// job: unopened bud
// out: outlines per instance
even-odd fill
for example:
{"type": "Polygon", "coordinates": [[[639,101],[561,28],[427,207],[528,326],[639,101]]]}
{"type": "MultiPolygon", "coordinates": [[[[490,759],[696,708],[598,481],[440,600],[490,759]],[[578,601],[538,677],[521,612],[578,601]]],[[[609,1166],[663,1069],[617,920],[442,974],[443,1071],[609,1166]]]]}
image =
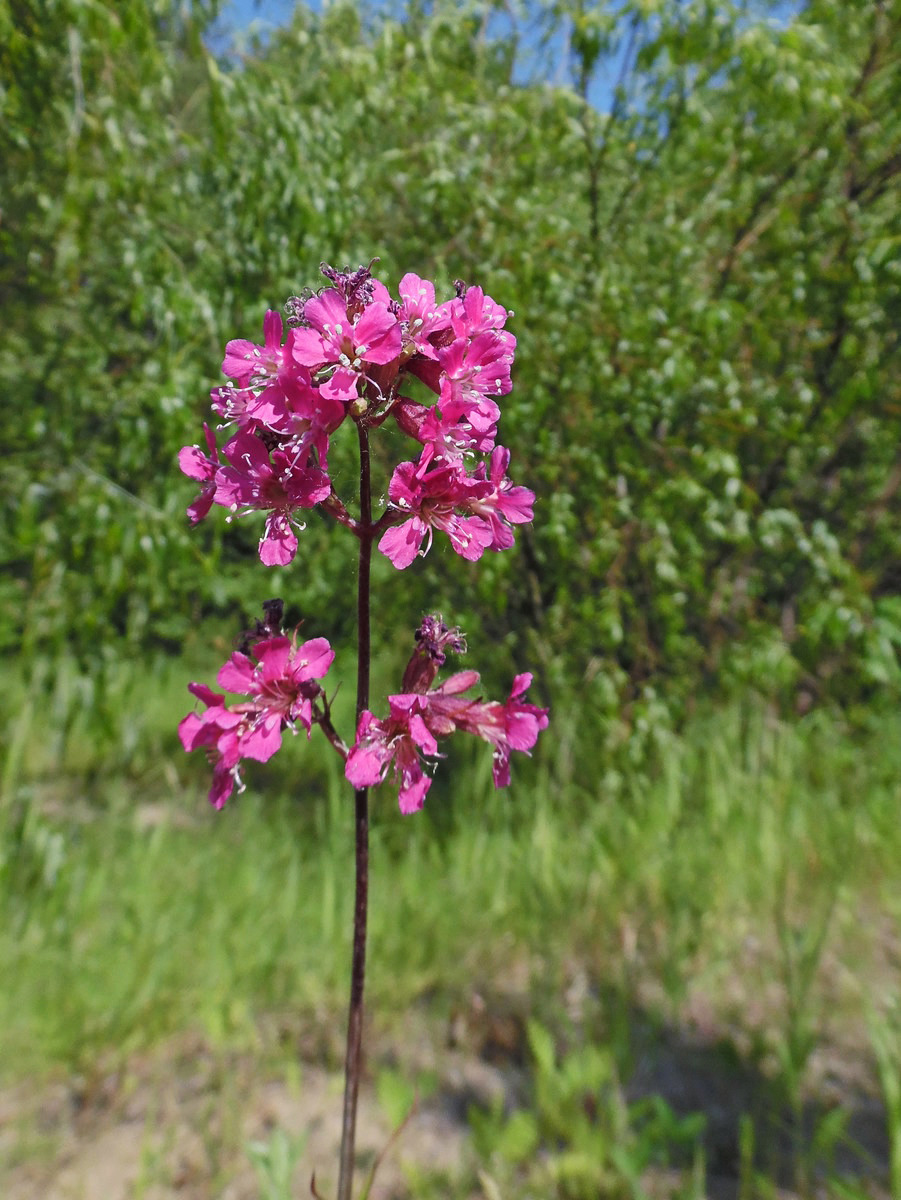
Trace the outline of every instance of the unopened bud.
{"type": "Polygon", "coordinates": [[[402,687],[404,693],[426,693],[434,681],[439,669],[445,663],[447,650],[460,655],[466,651],[466,640],[459,628],[447,626],[438,614],[432,614],[425,617],[414,635],[417,644],[404,672],[402,687]]]}

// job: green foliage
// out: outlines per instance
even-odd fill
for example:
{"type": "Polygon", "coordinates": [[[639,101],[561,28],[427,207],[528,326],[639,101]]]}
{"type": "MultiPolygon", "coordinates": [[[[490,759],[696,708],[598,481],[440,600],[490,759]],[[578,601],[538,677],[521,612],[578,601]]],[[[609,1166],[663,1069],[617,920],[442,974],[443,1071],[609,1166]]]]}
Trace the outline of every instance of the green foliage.
{"type": "Polygon", "coordinates": [[[414,1086],[405,1075],[396,1070],[385,1068],[379,1072],[376,1081],[376,1094],[379,1105],[385,1115],[392,1130],[398,1130],[408,1118],[416,1105],[421,1099],[434,1091],[436,1084],[434,1077],[425,1076],[414,1086]]]}
{"type": "Polygon", "coordinates": [[[529,1044],[533,1061],[534,1107],[504,1117],[499,1103],[488,1113],[472,1110],[470,1116],[476,1147],[481,1156],[524,1169],[515,1194],[523,1196],[554,1196],[564,1200],[592,1200],[597,1197],[645,1199],[641,1177],[650,1165],[667,1165],[674,1153],[682,1158],[686,1148],[701,1152],[697,1143],[705,1122],[702,1115],[679,1118],[659,1095],[628,1103],[622,1092],[612,1050],[598,1045],[578,1046],[559,1059],[552,1034],[534,1021],[529,1025],[529,1044]]]}
{"type": "MultiPolygon", "coordinates": [[[[577,686],[596,745],[648,742],[702,683],[759,684],[804,708],[825,697],[847,702],[899,691],[899,515],[898,266],[898,8],[865,0],[811,0],[792,22],[766,20],[771,7],[633,0],[624,5],[530,4],[522,11],[544,31],[546,54],[567,52],[572,83],[521,82],[528,38],[516,26],[495,37],[496,5],[411,5],[403,20],[337,4],[318,16],[301,5],[269,42],[215,58],[204,42],[216,5],[171,0],[0,3],[0,190],[0,298],[5,316],[0,365],[15,389],[2,421],[0,643],[25,648],[25,662],[71,652],[97,677],[124,651],[175,650],[201,621],[224,619],[237,629],[265,596],[282,593],[310,631],[348,644],[351,541],[313,515],[294,570],[262,571],[252,519],[225,528],[219,513],[189,532],[182,512],[193,491],[174,466],[179,445],[195,440],[227,338],[257,334],[264,310],[316,281],[320,259],[352,264],[377,255],[389,281],[407,270],[478,282],[516,313],[517,380],[501,426],[516,476],[539,493],[534,528],[520,531],[517,550],[472,567],[437,551],[402,576],[380,566],[381,652],[436,601],[464,627],[493,688],[528,663],[554,705],[577,686]],[[617,80],[607,112],[586,102],[600,79],[617,80]]],[[[337,445],[334,460],[339,490],[353,492],[353,446],[337,445]]]]}
{"type": "Polygon", "coordinates": [[[871,1007],[868,1014],[868,1022],[871,1044],[877,1063],[882,1094],[885,1105],[890,1151],[890,1188],[892,1194],[897,1194],[901,1188],[901,1015],[897,1000],[893,1000],[892,1006],[887,1013],[880,1013],[871,1007]]]}
{"type": "Polygon", "coordinates": [[[294,1137],[277,1128],[267,1141],[253,1141],[248,1144],[247,1152],[256,1169],[260,1186],[259,1200],[289,1200],[293,1194],[293,1177],[295,1169],[302,1155],[306,1141],[306,1133],[294,1137]]]}
{"type": "MultiPolygon", "coordinates": [[[[529,1019],[533,1086],[517,1115],[496,1111],[482,1116],[484,1167],[505,1195],[529,1195],[505,1180],[526,1178],[535,1196],[585,1194],[591,1174],[584,1156],[599,1153],[607,1186],[637,1196],[635,1173],[670,1156],[690,1196],[704,1163],[692,1167],[678,1118],[634,1088],[634,1067],[655,1029],[679,1023],[698,1006],[740,1046],[719,1066],[732,1081],[736,1062],[767,1064],[769,1108],[749,1115],[747,1179],[766,1171],[775,1122],[790,1121],[797,1098],[809,1096],[811,1065],[842,1028],[861,1032],[861,980],[873,1002],[898,990],[885,938],[898,914],[897,864],[901,850],[896,802],[901,753],[898,716],[879,719],[863,737],[822,711],[791,725],[748,703],[693,718],[651,772],[625,770],[616,795],[604,787],[586,796],[572,778],[564,743],[534,764],[533,783],[511,800],[491,788],[489,758],[461,759],[434,786],[427,809],[415,821],[400,816],[391,794],[380,795],[373,823],[371,945],[366,987],[375,1028],[399,1047],[398,1061],[375,1075],[383,1111],[401,1120],[415,1079],[424,1101],[431,1083],[401,1053],[411,1037],[409,1015],[431,1013],[439,1030],[475,990],[488,999],[509,994],[529,1019]],[[581,1001],[570,1000],[574,977],[582,976],[581,1001]]],[[[0,830],[0,1055],[5,1083],[67,1068],[85,1077],[182,1030],[198,1031],[214,1049],[260,1051],[261,1017],[307,1026],[344,1007],[353,889],[347,886],[349,818],[339,760],[323,742],[297,745],[305,769],[300,785],[292,752],[283,776],[258,763],[252,788],[218,815],[206,804],[207,771],[164,742],[178,693],[194,665],[175,662],[145,709],[145,689],[118,687],[115,721],[139,729],[138,774],[95,770],[90,794],[74,775],[47,777],[42,755],[55,756],[39,724],[22,731],[20,763],[0,830]]],[[[799,1177],[815,1181],[848,1139],[839,1113],[794,1127],[799,1177]]],[[[897,1019],[880,1011],[872,1032],[896,1141],[897,1019]]],[[[78,726],[62,761],[91,749],[90,726],[78,726]]]]}

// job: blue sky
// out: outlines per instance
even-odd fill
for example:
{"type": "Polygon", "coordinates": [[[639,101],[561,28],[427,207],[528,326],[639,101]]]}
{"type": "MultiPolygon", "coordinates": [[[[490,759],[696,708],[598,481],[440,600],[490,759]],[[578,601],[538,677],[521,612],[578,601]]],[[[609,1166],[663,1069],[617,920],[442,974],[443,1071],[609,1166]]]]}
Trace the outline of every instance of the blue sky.
{"type": "MultiPolygon", "coordinates": [[[[295,0],[228,0],[223,6],[223,21],[238,28],[246,27],[253,19],[268,24],[280,24],[287,20],[295,5],[295,0]]],[[[785,0],[785,3],[779,6],[787,18],[800,7],[799,0],[785,0]]],[[[321,1],[309,0],[309,7],[317,10],[321,8],[321,1]]]]}
{"type": "MultiPolygon", "coordinates": [[[[295,0],[228,0],[223,6],[223,22],[238,28],[245,28],[253,19],[272,26],[286,22],[295,6],[295,0]]],[[[787,18],[800,7],[799,0],[787,0],[779,7],[787,18]]],[[[310,7],[316,10],[321,8],[321,0],[308,0],[310,7]]]]}
{"type": "MultiPolygon", "coordinates": [[[[295,6],[296,0],[226,0],[223,6],[218,28],[224,32],[244,30],[253,25],[259,27],[261,33],[265,34],[267,26],[271,28],[287,22],[295,6]]],[[[589,94],[590,101],[599,108],[606,107],[610,102],[614,78],[606,78],[596,78],[589,94]]],[[[316,11],[321,11],[324,0],[307,0],[308,7],[316,11]]],[[[383,0],[372,0],[371,8],[388,7],[383,0]]],[[[521,82],[525,81],[528,68],[517,73],[521,82]]],[[[212,45],[219,46],[219,38],[213,38],[212,45]]],[[[614,70],[618,70],[619,63],[613,63],[614,70]]]]}
{"type": "MultiPolygon", "coordinates": [[[[295,6],[294,0],[230,0],[223,7],[223,23],[239,28],[246,27],[251,21],[256,20],[272,25],[276,25],[286,22],[295,6]]],[[[321,7],[315,3],[310,6],[316,8],[321,7]]]]}
{"type": "MultiPolygon", "coordinates": [[[[225,0],[219,25],[224,30],[241,30],[256,23],[264,33],[267,27],[274,27],[287,22],[295,6],[296,0],[225,0]]],[[[589,93],[589,101],[597,108],[604,110],[610,105],[616,75],[620,65],[618,61],[610,64],[609,74],[595,77],[589,93]]],[[[776,6],[775,19],[787,24],[802,7],[802,0],[783,0],[776,6]]],[[[322,0],[308,0],[308,6],[315,10],[322,10],[322,0]]],[[[380,0],[373,0],[372,8],[380,7],[380,0]]]]}

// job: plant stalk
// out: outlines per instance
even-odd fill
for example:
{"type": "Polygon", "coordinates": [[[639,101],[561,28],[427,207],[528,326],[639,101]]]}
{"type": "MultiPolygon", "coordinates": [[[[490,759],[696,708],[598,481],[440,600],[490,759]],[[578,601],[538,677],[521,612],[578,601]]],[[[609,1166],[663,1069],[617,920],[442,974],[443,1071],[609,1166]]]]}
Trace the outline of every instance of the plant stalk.
{"type": "MultiPolygon", "coordinates": [[[[345,1070],[345,1084],[337,1200],[352,1200],[356,1117],[359,1087],[363,1018],[368,892],[369,833],[368,788],[355,789],[355,897],[352,958],[345,1070]]],[[[360,451],[360,503],[358,575],[358,648],[356,718],[358,724],[361,713],[369,706],[370,666],[370,584],[372,543],[375,535],[372,525],[370,463],[368,431],[362,423],[357,423],[360,451]]]]}

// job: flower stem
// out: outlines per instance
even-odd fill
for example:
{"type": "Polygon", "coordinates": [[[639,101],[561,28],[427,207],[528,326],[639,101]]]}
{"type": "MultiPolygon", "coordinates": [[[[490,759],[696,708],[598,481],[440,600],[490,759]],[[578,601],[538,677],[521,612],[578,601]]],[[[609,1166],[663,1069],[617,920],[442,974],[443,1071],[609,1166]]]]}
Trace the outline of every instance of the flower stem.
{"type": "MultiPolygon", "coordinates": [[[[356,1116],[359,1087],[363,1017],[368,889],[369,830],[368,788],[355,789],[355,853],[356,877],[352,959],[345,1071],[345,1086],[337,1200],[351,1200],[352,1194],[356,1116]]],[[[371,506],[370,457],[367,430],[361,422],[357,426],[360,449],[360,503],[358,575],[358,661],[356,715],[357,721],[369,704],[370,662],[370,575],[373,535],[371,506]]]]}

